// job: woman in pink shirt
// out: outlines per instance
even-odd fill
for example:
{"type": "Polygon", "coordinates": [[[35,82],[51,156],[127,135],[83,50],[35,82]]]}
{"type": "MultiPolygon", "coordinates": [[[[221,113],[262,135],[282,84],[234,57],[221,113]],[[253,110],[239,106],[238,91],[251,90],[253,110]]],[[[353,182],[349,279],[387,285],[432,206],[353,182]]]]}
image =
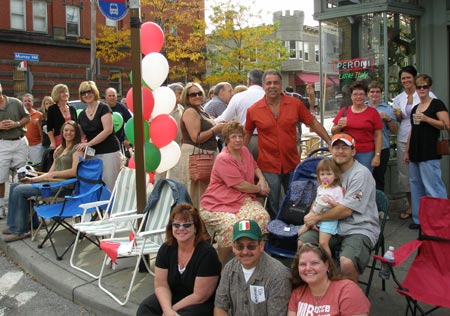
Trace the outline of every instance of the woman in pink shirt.
{"type": "Polygon", "coordinates": [[[270,193],[268,185],[249,150],[243,144],[244,129],[236,120],[225,124],[222,130],[222,137],[227,145],[215,159],[210,182],[201,199],[200,214],[210,235],[214,235],[217,241],[219,259],[223,266],[231,252],[233,227],[237,221],[244,219],[251,219],[257,222],[264,232],[270,217],[260,202],[256,200],[256,194],[266,196],[270,193]],[[258,181],[255,185],[255,175],[258,181]]]}

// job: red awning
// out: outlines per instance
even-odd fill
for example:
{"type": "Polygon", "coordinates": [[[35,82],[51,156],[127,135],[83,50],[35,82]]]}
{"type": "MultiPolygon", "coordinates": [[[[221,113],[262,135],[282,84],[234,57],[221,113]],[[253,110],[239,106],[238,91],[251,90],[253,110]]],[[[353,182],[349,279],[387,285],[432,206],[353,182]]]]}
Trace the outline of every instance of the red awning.
{"type": "MultiPolygon", "coordinates": [[[[296,85],[300,85],[313,84],[319,82],[320,82],[320,78],[318,74],[298,73],[296,75],[295,81],[296,85]]],[[[336,85],[338,84],[337,77],[335,76],[327,76],[327,84],[332,85],[336,85]]]]}

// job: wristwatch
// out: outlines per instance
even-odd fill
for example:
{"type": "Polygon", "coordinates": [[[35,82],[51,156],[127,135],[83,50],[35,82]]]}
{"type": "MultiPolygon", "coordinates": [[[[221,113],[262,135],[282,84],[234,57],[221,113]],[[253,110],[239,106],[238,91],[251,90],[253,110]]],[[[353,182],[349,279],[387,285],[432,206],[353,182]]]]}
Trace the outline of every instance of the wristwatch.
{"type": "Polygon", "coordinates": [[[18,128],[19,127],[21,126],[20,121],[17,121],[16,123],[18,128]]]}

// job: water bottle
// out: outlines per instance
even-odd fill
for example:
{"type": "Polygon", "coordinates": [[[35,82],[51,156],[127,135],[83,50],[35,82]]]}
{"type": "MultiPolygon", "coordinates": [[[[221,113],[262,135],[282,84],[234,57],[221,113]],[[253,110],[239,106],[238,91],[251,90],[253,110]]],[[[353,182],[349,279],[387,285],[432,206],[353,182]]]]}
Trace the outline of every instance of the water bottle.
{"type": "MultiPolygon", "coordinates": [[[[381,268],[379,272],[379,277],[385,280],[388,280],[390,277],[390,264],[388,263],[382,262],[381,264],[381,268]]],[[[393,246],[389,246],[389,247],[385,254],[384,255],[384,259],[385,259],[391,262],[394,262],[394,248],[393,246]]]]}

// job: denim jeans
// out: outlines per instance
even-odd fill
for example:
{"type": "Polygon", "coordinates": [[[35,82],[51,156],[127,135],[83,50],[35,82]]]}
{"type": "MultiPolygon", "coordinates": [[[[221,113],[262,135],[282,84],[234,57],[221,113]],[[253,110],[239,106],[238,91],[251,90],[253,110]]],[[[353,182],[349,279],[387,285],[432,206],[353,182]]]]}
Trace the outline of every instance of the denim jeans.
{"type": "Polygon", "coordinates": [[[265,172],[263,174],[265,178],[268,183],[270,189],[269,200],[269,205],[270,206],[266,207],[271,218],[274,219],[278,212],[280,204],[281,186],[282,185],[285,193],[287,192],[291,176],[293,171],[286,174],[280,174],[265,172]]]}
{"type": "Polygon", "coordinates": [[[374,156],[374,151],[370,151],[372,152],[356,153],[355,158],[357,161],[368,168],[371,173],[373,171],[373,167],[371,166],[371,162],[374,156]]]}
{"type": "Polygon", "coordinates": [[[420,197],[424,196],[428,196],[442,198],[447,198],[446,189],[441,177],[440,160],[430,160],[416,163],[409,162],[409,171],[412,207],[412,218],[414,223],[419,224],[419,209],[420,197]]]}

